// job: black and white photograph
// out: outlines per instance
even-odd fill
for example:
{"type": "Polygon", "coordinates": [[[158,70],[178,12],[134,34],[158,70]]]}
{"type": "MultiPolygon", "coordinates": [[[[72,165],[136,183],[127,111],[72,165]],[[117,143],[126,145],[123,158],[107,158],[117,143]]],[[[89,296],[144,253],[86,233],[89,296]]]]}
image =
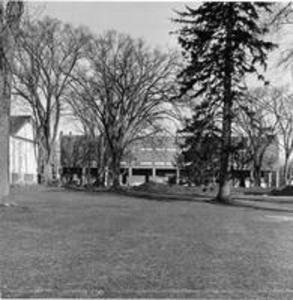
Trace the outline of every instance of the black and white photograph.
{"type": "Polygon", "coordinates": [[[280,300],[293,298],[293,2],[247,1],[51,1],[0,0],[0,299],[125,299],[280,300]]]}

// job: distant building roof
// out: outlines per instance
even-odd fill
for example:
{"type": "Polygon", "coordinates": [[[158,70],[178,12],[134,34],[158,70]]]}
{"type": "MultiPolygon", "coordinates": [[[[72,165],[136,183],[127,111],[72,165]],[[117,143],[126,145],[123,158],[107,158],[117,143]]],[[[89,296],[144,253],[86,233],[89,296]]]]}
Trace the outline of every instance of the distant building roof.
{"type": "Polygon", "coordinates": [[[10,135],[14,135],[27,123],[31,121],[31,116],[27,115],[23,115],[19,116],[10,116],[10,135]]]}

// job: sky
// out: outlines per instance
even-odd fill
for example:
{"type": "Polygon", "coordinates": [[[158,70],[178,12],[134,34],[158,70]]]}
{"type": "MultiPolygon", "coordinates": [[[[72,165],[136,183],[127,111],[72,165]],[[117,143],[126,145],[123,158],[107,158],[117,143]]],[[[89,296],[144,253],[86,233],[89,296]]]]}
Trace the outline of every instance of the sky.
{"type": "Polygon", "coordinates": [[[42,14],[52,16],[76,26],[83,25],[87,26],[94,32],[101,33],[107,30],[112,29],[129,34],[133,37],[141,38],[145,39],[147,43],[154,47],[158,47],[172,48],[176,46],[176,37],[169,34],[175,27],[170,18],[177,16],[173,11],[174,9],[183,10],[185,2],[88,2],[84,1],[78,2],[59,2],[49,1],[51,2],[34,3],[33,5],[38,7],[42,14]]]}
{"type": "MultiPolygon", "coordinates": [[[[48,15],[77,26],[81,25],[86,26],[93,32],[100,33],[110,29],[114,29],[123,33],[127,33],[136,38],[143,38],[151,47],[159,47],[165,49],[178,47],[175,35],[171,35],[170,32],[176,29],[176,25],[170,19],[176,16],[175,9],[180,10],[184,10],[184,4],[194,5],[195,1],[191,2],[160,2],[150,1],[146,2],[140,1],[139,2],[109,1],[102,2],[98,1],[63,1],[49,1],[47,2],[32,2],[33,7],[32,11],[36,11],[38,16],[48,15]]],[[[267,75],[268,79],[275,85],[290,83],[292,80],[291,72],[286,71],[278,68],[279,53],[287,48],[293,49],[293,24],[288,27],[276,38],[280,45],[279,49],[270,55],[269,64],[267,75]]],[[[252,79],[251,84],[253,85],[256,79],[252,79]]]]}

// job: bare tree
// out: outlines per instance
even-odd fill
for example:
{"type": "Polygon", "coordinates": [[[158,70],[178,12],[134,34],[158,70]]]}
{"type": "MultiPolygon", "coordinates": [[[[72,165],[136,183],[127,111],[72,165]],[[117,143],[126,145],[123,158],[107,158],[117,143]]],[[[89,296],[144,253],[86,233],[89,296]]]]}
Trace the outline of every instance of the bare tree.
{"type": "Polygon", "coordinates": [[[101,166],[103,162],[100,158],[101,144],[100,146],[101,140],[91,136],[85,135],[79,136],[70,135],[68,136],[63,136],[60,141],[61,159],[61,165],[64,167],[62,176],[68,184],[72,181],[74,173],[76,173],[79,169],[80,180],[80,184],[85,184],[89,186],[93,184],[98,185],[102,185],[105,178],[100,174],[101,170],[101,166]]]}
{"type": "Polygon", "coordinates": [[[11,94],[11,67],[14,59],[15,39],[16,34],[18,31],[21,18],[24,6],[23,1],[8,1],[5,7],[4,1],[0,1],[0,99],[1,97],[0,106],[0,183],[0,200],[9,194],[9,133],[11,94]]]}
{"type": "Polygon", "coordinates": [[[241,161],[243,165],[252,165],[254,181],[257,186],[260,186],[261,180],[261,172],[268,149],[273,143],[278,143],[276,136],[278,131],[278,122],[274,117],[273,119],[269,108],[271,101],[275,97],[262,88],[260,88],[252,91],[247,95],[245,105],[241,107],[235,119],[235,124],[234,129],[239,136],[242,136],[244,142],[243,146],[245,150],[245,153],[241,161]]]}
{"type": "Polygon", "coordinates": [[[64,107],[63,100],[66,95],[71,74],[81,58],[82,50],[87,40],[87,35],[83,29],[75,29],[68,25],[64,25],[60,21],[48,18],[46,18],[35,23],[25,22],[20,38],[19,45],[16,57],[17,62],[13,70],[15,81],[14,91],[17,96],[22,98],[25,103],[29,105],[35,125],[39,160],[39,173],[43,174],[44,180],[47,184],[51,179],[52,171],[51,167],[53,151],[57,135],[61,112],[64,107]]]}
{"type": "Polygon", "coordinates": [[[289,180],[289,166],[290,160],[292,156],[293,150],[293,95],[289,94],[285,88],[273,88],[268,91],[271,96],[271,100],[267,109],[268,109],[271,114],[272,118],[277,122],[278,134],[278,141],[279,147],[282,151],[284,156],[283,173],[283,181],[286,185],[289,180]]]}
{"type": "Polygon", "coordinates": [[[97,38],[93,38],[85,54],[88,65],[75,74],[72,88],[73,96],[69,99],[74,112],[81,116],[84,124],[86,124],[85,118],[95,125],[95,130],[104,136],[108,154],[111,159],[110,169],[113,176],[113,186],[118,188],[119,184],[120,163],[123,155],[131,143],[157,132],[162,126],[161,121],[170,118],[170,100],[174,92],[174,87],[176,67],[176,55],[169,53],[164,54],[157,50],[150,50],[142,40],[135,40],[128,36],[111,31],[97,38]]]}

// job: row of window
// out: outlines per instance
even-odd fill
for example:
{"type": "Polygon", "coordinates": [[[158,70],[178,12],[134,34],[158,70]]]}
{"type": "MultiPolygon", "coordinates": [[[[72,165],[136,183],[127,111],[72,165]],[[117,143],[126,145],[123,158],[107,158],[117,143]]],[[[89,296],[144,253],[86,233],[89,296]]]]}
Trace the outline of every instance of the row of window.
{"type": "Polygon", "coordinates": [[[139,151],[156,151],[163,152],[167,151],[171,152],[175,152],[178,150],[175,148],[140,148],[139,151]]]}
{"type": "MultiPolygon", "coordinates": [[[[172,162],[151,162],[145,161],[147,162],[140,162],[139,165],[144,166],[149,166],[153,165],[160,166],[171,166],[173,165],[172,162]]],[[[123,161],[122,163],[121,161],[121,165],[128,165],[128,163],[123,161]]]]}

